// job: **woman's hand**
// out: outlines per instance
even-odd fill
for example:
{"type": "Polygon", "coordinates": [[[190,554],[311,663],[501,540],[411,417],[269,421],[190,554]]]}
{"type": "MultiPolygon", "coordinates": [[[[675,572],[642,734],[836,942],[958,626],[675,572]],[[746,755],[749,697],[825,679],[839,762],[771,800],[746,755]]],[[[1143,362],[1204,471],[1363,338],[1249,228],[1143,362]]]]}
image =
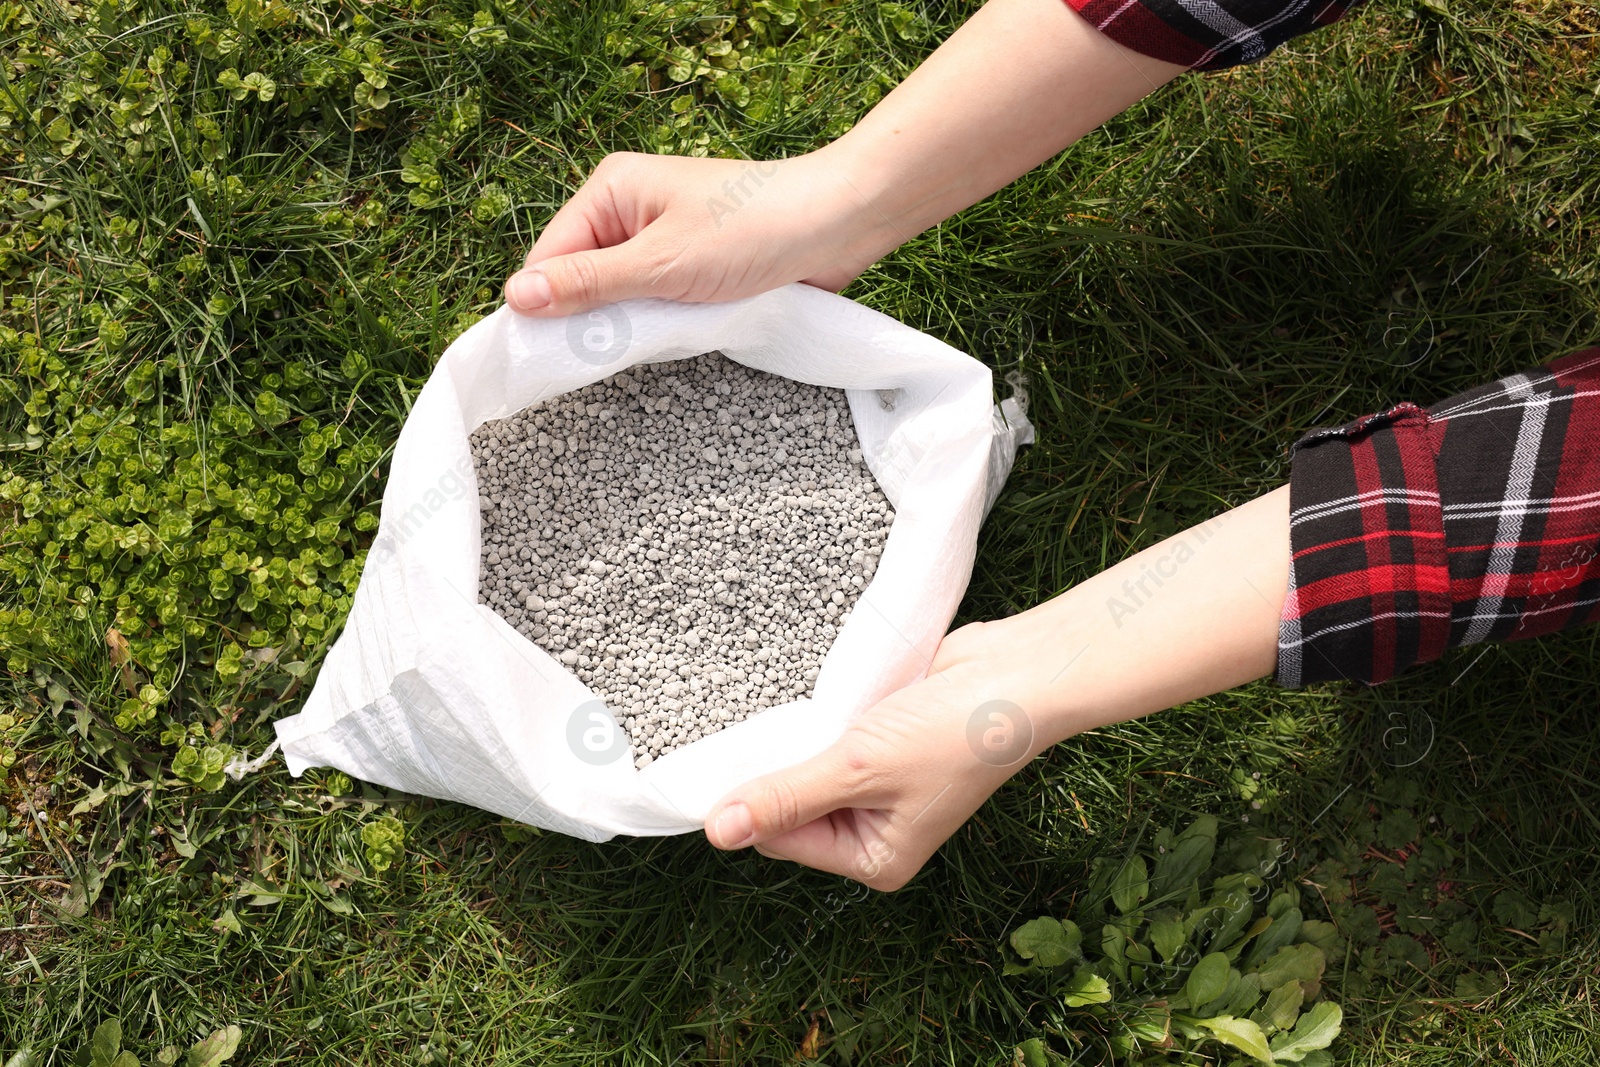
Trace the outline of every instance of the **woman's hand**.
{"type": "Polygon", "coordinates": [[[1289,495],[1286,486],[1150,547],[1039,606],[1001,620],[964,626],[943,638],[926,679],[894,693],[863,713],[828,750],[805,762],[749,782],[723,798],[709,814],[706,831],[711,844],[724,849],[754,846],[764,854],[851,877],[880,890],[900,888],[1009,775],[1042,750],[1083,731],[1157,711],[1261,677],[1273,671],[1289,573],[1289,495]]]}
{"type": "Polygon", "coordinates": [[[737,299],[800,280],[836,292],[874,262],[918,233],[996,191],[1185,69],[1135,53],[1111,41],[1060,0],[989,0],[911,75],[840,139],[810,154],[776,162],[618,154],[606,157],[572,199],[557,212],[505,289],[508,305],[526,315],[563,316],[622,299],[647,296],[699,302],[737,299]]]}
{"type": "Polygon", "coordinates": [[[541,316],[568,315],[619,300],[646,296],[696,302],[734,300],[800,280],[836,292],[902,240],[883,219],[877,219],[824,149],[806,156],[767,162],[618,153],[606,157],[576,194],[557,212],[505,289],[507,304],[520,313],[541,316]]]}
{"type": "Polygon", "coordinates": [[[1034,733],[1026,711],[1011,701],[1019,692],[995,673],[1006,652],[994,646],[991,624],[975,623],[950,633],[941,644],[928,677],[889,696],[856,719],[832,747],[807,762],[748,783],[723,800],[707,820],[707,835],[715,846],[726,849],[753,846],[763,854],[850,877],[879,890],[899,889],[1008,776],[1045,745],[1047,739],[1034,733]]]}

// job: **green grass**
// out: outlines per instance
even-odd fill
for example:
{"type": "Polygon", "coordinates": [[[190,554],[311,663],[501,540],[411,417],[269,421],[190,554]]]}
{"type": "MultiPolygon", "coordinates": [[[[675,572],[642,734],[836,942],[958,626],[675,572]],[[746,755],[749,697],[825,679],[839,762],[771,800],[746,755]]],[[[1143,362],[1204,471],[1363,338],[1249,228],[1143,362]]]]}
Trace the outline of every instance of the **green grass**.
{"type": "MultiPolygon", "coordinates": [[[[100,1019],[117,1016],[141,1061],[232,1022],[245,1031],[237,1063],[780,1063],[816,1024],[826,1063],[998,1064],[1057,1011],[1040,985],[999,975],[1005,932],[1037,914],[1066,914],[1094,860],[1142,830],[1206,813],[1282,835],[1302,862],[1303,890],[1352,923],[1356,905],[1386,925],[1365,947],[1358,936],[1330,991],[1347,1009],[1339,1063],[1523,1064],[1600,1060],[1596,870],[1599,663],[1593,632],[1449,657],[1379,690],[1253,686],[1144,721],[1093,732],[1033,763],[996,795],[907,888],[889,897],[754,856],[716,854],[695,837],[588,844],[509,826],[473,810],[356,787],[319,772],[291,781],[279,763],[214,793],[171,777],[185,730],[257,753],[275,717],[293,712],[348,601],[348,571],[368,539],[387,449],[436,355],[497,300],[498,283],[585,174],[608,150],[797,153],[836,135],[974,7],[930,3],[902,37],[890,10],[865,3],[827,9],[765,39],[772,76],[752,77],[743,104],[714,96],[676,113],[648,50],[617,54],[605,39],[700,39],[694,18],[609,5],[289,4],[294,18],[207,59],[185,22],[201,10],[161,1],[0,7],[4,474],[42,487],[0,499],[0,641],[10,659],[0,746],[17,751],[0,817],[0,1058],[25,1044],[61,1064],[100,1019]],[[307,419],[343,427],[320,469],[341,474],[305,515],[335,520],[329,542],[274,526],[275,515],[228,521],[225,550],[289,558],[336,548],[300,583],[266,580],[260,611],[206,595],[209,567],[132,541],[107,556],[128,607],[84,594],[61,528],[76,508],[108,508],[121,530],[157,525],[125,487],[167,481],[186,425],[242,485],[288,475],[275,513],[300,505],[307,419]],[[150,723],[115,724],[128,692],[104,642],[121,625],[135,654],[135,682],[158,683],[150,723]],[[128,85],[154,48],[194,68],[144,115],[128,85]],[[404,858],[386,873],[364,859],[360,828],[386,811],[407,826],[404,858]],[[225,95],[216,75],[261,70],[277,83],[273,101],[225,95]],[[1393,873],[1414,819],[1439,869],[1393,873]],[[388,76],[381,114],[355,103],[364,61],[388,76]],[[327,600],[281,605],[268,597],[316,583],[327,600]],[[280,651],[229,671],[229,646],[280,651]],[[380,64],[337,47],[363,34],[380,64]]],[[[1593,10],[1569,0],[1390,1],[1248,70],[1183,79],[1060,157],[870,270],[847,292],[1026,379],[1039,432],[985,530],[965,619],[1018,611],[1176,527],[1281,484],[1294,435],[1404,397],[1425,402],[1600,338],[1600,66],[1593,10]]],[[[233,4],[270,25],[275,5],[233,4]]]]}

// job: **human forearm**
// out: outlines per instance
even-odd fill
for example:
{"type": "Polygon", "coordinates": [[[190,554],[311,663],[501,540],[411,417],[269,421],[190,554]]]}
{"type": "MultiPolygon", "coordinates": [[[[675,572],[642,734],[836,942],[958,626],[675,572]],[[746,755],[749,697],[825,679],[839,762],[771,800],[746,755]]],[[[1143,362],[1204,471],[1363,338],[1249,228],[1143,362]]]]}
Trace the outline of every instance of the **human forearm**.
{"type": "Polygon", "coordinates": [[[1017,703],[1034,723],[1036,751],[1090,728],[1154,712],[1273,673],[1279,620],[1287,588],[1289,564],[1288,491],[1286,486],[1151,547],[1045,603],[1016,616],[983,625],[982,640],[1005,653],[988,661],[1006,665],[997,679],[996,696],[1017,703]]]}
{"type": "Polygon", "coordinates": [[[880,889],[897,889],[1018,768],[1056,743],[1083,731],[1157,711],[1275,672],[1282,685],[1335,677],[1378,681],[1474,636],[1505,641],[1600,620],[1600,513],[1593,443],[1600,435],[1600,348],[1463,393],[1426,410],[1410,403],[1302,438],[1295,447],[1293,538],[1287,486],[1154,546],[1020,616],[958,628],[941,642],[926,678],[891,694],[857,718],[834,745],[814,758],[742,786],[711,811],[707,837],[723,849],[753,844],[767,854],[848,875],[880,889]],[[1507,529],[1533,540],[1530,551],[1496,557],[1507,529]]]}
{"type": "Polygon", "coordinates": [[[845,136],[816,151],[776,161],[612,154],[549,222],[506,290],[507,303],[521,314],[563,317],[616,301],[643,296],[694,302],[738,299],[797,281],[836,291],[913,235],[991,194],[1185,69],[1129,51],[1088,24],[1062,0],[991,0],[845,136]]]}
{"type": "Polygon", "coordinates": [[[864,229],[884,252],[999,189],[1183,72],[1185,68],[1133,52],[1100,33],[1061,0],[990,0],[848,133],[816,154],[845,180],[864,229]]]}
{"type": "Polygon", "coordinates": [[[927,678],[892,694],[855,720],[836,744],[809,761],[742,786],[720,802],[708,819],[708,838],[722,849],[755,845],[766,854],[849,875],[880,889],[898,888],[1003,781],[1030,757],[1083,730],[1156,711],[1260,677],[1273,669],[1279,616],[1286,593],[1289,560],[1288,489],[1281,489],[1140,553],[1036,608],[1004,620],[965,626],[944,638],[927,678]]]}

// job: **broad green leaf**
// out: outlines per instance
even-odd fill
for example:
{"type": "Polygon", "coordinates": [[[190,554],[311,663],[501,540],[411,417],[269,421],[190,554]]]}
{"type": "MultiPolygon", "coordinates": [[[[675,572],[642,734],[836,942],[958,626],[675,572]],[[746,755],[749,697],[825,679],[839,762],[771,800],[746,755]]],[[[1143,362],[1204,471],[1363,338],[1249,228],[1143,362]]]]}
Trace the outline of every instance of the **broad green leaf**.
{"type": "Polygon", "coordinates": [[[1068,1008],[1108,1002],[1111,998],[1110,988],[1106,979],[1085,967],[1077,970],[1062,990],[1062,1001],[1068,1008]]]}
{"type": "Polygon", "coordinates": [[[1417,839],[1421,832],[1420,823],[1410,811],[1403,809],[1397,809],[1387,813],[1379,823],[1378,832],[1379,843],[1389,849],[1397,849],[1417,839]]]}
{"type": "Polygon", "coordinates": [[[1152,920],[1149,929],[1150,941],[1164,962],[1171,962],[1178,952],[1187,942],[1188,932],[1182,919],[1152,920]]]}
{"type": "Polygon", "coordinates": [[[1296,940],[1316,945],[1324,951],[1325,955],[1334,956],[1340,951],[1341,939],[1337,926],[1333,923],[1319,920],[1304,920],[1301,924],[1296,940]]]}
{"type": "Polygon", "coordinates": [[[102,784],[96,783],[90,790],[86,797],[75,804],[69,811],[69,816],[75,816],[96,809],[111,795],[102,784]]]}
{"type": "Polygon", "coordinates": [[[1013,1061],[1016,1067],[1050,1067],[1043,1041],[1038,1038],[1032,1038],[1016,1046],[1013,1061]]]}
{"type": "Polygon", "coordinates": [[[1218,831],[1218,821],[1215,816],[1204,814],[1197,817],[1195,821],[1179,836],[1179,842],[1194,839],[1204,839],[1216,843],[1218,831]]]}
{"type": "Polygon", "coordinates": [[[168,829],[168,834],[170,843],[176,853],[183,858],[190,859],[194,858],[197,853],[197,846],[189,840],[186,829],[175,826],[168,829]]]}
{"type": "Polygon", "coordinates": [[[1307,1010],[1291,1032],[1279,1036],[1272,1044],[1272,1051],[1279,1062],[1298,1062],[1308,1058],[1306,1054],[1327,1048],[1340,1032],[1342,1020],[1342,1009],[1338,1004],[1323,1000],[1307,1010]]]}
{"type": "Polygon", "coordinates": [[[110,1067],[140,1067],[139,1061],[132,1051],[126,1050],[122,1050],[111,1062],[110,1067]]]}
{"type": "Polygon", "coordinates": [[[1158,898],[1184,890],[1187,886],[1196,883],[1212,863],[1215,849],[1215,819],[1210,819],[1210,835],[1196,831],[1203,828],[1199,821],[1187,831],[1164,853],[1158,854],[1151,882],[1151,893],[1158,898]]]}
{"type": "Polygon", "coordinates": [[[112,1018],[99,1023],[91,1036],[89,1063],[90,1067],[110,1067],[117,1056],[121,1046],[122,1033],[120,1019],[112,1018]]]}
{"type": "Polygon", "coordinates": [[[1169,1010],[1163,1006],[1147,1006],[1134,1012],[1121,1020],[1128,1033],[1144,1045],[1161,1047],[1170,1043],[1172,1023],[1169,1010]]]}
{"type": "Polygon", "coordinates": [[[1454,995],[1459,999],[1480,1000],[1501,992],[1501,982],[1496,978],[1471,972],[1465,972],[1457,977],[1454,988],[1454,995]]]}
{"type": "MultiPolygon", "coordinates": [[[[1214,1017],[1222,1015],[1238,1015],[1229,1008],[1237,1000],[1243,999],[1253,1004],[1245,991],[1243,977],[1237,968],[1230,967],[1227,978],[1227,983],[1222,995],[1209,1004],[1203,1006],[1197,1013],[1204,1017],[1214,1017]]],[[[1259,993],[1255,999],[1259,999],[1259,993]]]]}
{"type": "Polygon", "coordinates": [[[1240,873],[1217,879],[1210,903],[1217,913],[1208,921],[1214,930],[1210,944],[1216,949],[1225,949],[1231,946],[1249,922],[1253,908],[1252,892],[1261,886],[1261,879],[1253,874],[1240,873]]]}
{"type": "Polygon", "coordinates": [[[1274,917],[1270,926],[1258,936],[1252,946],[1245,965],[1246,969],[1256,966],[1268,958],[1279,949],[1294,942],[1299,932],[1303,919],[1300,909],[1296,907],[1287,907],[1274,917]]]}
{"type": "Polygon", "coordinates": [[[1090,876],[1084,892],[1084,897],[1089,900],[1097,901],[1109,898],[1112,879],[1117,869],[1116,865],[1105,856],[1095,857],[1091,864],[1090,876]]]}
{"type": "Polygon", "coordinates": [[[1228,949],[1231,959],[1237,960],[1248,942],[1270,928],[1274,923],[1274,919],[1269,916],[1263,915],[1250,924],[1228,949]]]}
{"type": "Polygon", "coordinates": [[[1278,987],[1270,992],[1264,1005],[1251,1019],[1267,1030],[1290,1031],[1298,1018],[1305,994],[1304,987],[1299,981],[1293,981],[1278,987]]]}
{"type": "Polygon", "coordinates": [[[1214,952],[1201,959],[1191,972],[1184,986],[1184,994],[1193,1009],[1198,1010],[1223,995],[1227,988],[1230,966],[1226,955],[1221,952],[1214,952]]]}
{"type": "Polygon", "coordinates": [[[1220,1015],[1216,1018],[1200,1020],[1200,1024],[1210,1031],[1216,1040],[1239,1050],[1261,1062],[1270,1064],[1274,1062],[1274,1056],[1260,1028],[1249,1020],[1220,1015]]]}
{"type": "MultiPolygon", "coordinates": [[[[51,705],[53,715],[58,713],[73,699],[70,691],[52,677],[46,686],[47,698],[51,705]]],[[[8,1059],[6,1067],[13,1067],[12,1061],[8,1059]]],[[[31,1051],[23,1050],[31,1057],[31,1051]]],[[[15,1056],[21,1056],[24,1052],[19,1052],[15,1056]]]]}
{"type": "Polygon", "coordinates": [[[331,891],[327,896],[318,895],[318,899],[331,913],[342,916],[354,915],[355,909],[354,904],[347,895],[331,891]]]}
{"type": "Polygon", "coordinates": [[[37,1067],[39,1060],[30,1047],[22,1047],[5,1061],[4,1067],[37,1067]]]}
{"type": "Polygon", "coordinates": [[[1303,943],[1279,949],[1277,953],[1259,967],[1258,972],[1263,989],[1270,990],[1292,981],[1320,982],[1326,963],[1326,958],[1321,949],[1314,945],[1303,943]]]}
{"type": "Polygon", "coordinates": [[[1538,924],[1538,916],[1534,905],[1522,893],[1512,890],[1506,890],[1496,895],[1493,902],[1494,913],[1502,924],[1526,931],[1538,924]]]}
{"type": "Polygon", "coordinates": [[[1251,973],[1243,976],[1235,987],[1231,989],[1227,1002],[1217,1013],[1243,1017],[1252,1010],[1261,999],[1261,987],[1258,974],[1251,973]]]}
{"type": "Polygon", "coordinates": [[[251,894],[245,901],[248,906],[269,906],[278,904],[282,901],[284,895],[282,890],[263,881],[258,882],[247,877],[240,880],[239,885],[241,894],[247,892],[251,894]]]}
{"type": "Polygon", "coordinates": [[[238,1025],[229,1025],[212,1033],[190,1049],[184,1067],[216,1067],[230,1058],[236,1050],[243,1033],[238,1025]]]}
{"type": "Polygon", "coordinates": [[[1124,914],[1134,911],[1149,895],[1149,886],[1148,869],[1143,857],[1136,854],[1130,858],[1118,873],[1112,884],[1111,891],[1113,900],[1118,910],[1124,914]]]}
{"type": "Polygon", "coordinates": [[[1193,837],[1181,841],[1155,859],[1155,874],[1150,883],[1150,889],[1158,898],[1181,891],[1196,882],[1211,864],[1211,857],[1216,851],[1216,841],[1201,837],[1193,837]]]}
{"type": "Polygon", "coordinates": [[[1059,967],[1082,957],[1081,948],[1081,932],[1075,924],[1046,917],[1041,917],[1024,924],[1010,935],[1010,945],[1023,959],[1032,961],[1037,966],[1049,968],[1059,967]]]}
{"type": "Polygon", "coordinates": [[[1416,938],[1403,934],[1393,934],[1384,940],[1380,954],[1384,959],[1397,961],[1406,963],[1420,971],[1426,971],[1432,962],[1425,947],[1416,938]]]}
{"type": "Polygon", "coordinates": [[[1121,980],[1126,981],[1128,975],[1125,949],[1126,935],[1120,927],[1113,923],[1107,923],[1102,927],[1101,942],[1101,949],[1106,961],[1121,980]]]}

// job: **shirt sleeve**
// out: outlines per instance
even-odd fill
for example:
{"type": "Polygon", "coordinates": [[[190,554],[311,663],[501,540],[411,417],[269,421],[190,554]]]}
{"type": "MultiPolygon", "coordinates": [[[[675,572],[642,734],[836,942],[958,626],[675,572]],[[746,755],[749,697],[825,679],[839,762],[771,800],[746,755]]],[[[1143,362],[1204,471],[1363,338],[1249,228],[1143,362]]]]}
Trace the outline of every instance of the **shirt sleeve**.
{"type": "Polygon", "coordinates": [[[1198,70],[1214,70],[1257,61],[1290,39],[1336,21],[1361,4],[1364,0],[1065,0],[1078,13],[1113,40],[1144,55],[1198,70]]]}
{"type": "Polygon", "coordinates": [[[1600,619],[1600,347],[1473,389],[1425,410],[1407,402],[1336,428],[1314,430],[1292,448],[1289,589],[1280,621],[1276,681],[1287,688],[1342,678],[1375,684],[1461,645],[1535,637],[1600,619]]]}

